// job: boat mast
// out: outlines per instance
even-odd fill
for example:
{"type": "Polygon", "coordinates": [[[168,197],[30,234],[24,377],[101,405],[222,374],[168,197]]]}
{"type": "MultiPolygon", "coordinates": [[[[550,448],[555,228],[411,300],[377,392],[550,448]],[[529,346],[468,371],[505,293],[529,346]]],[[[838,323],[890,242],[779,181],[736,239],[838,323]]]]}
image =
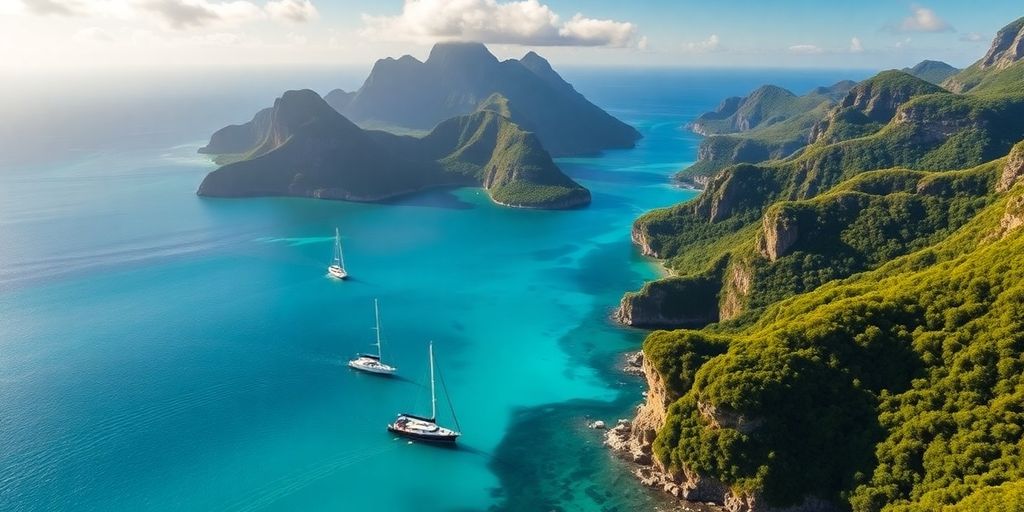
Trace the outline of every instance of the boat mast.
{"type": "Polygon", "coordinates": [[[341,245],[340,232],[338,228],[336,228],[335,253],[335,263],[344,270],[344,263],[342,249],[341,245]]]}
{"type": "Polygon", "coordinates": [[[374,301],[375,315],[376,325],[375,329],[376,335],[376,345],[378,349],[378,360],[381,360],[382,354],[381,345],[379,312],[378,299],[375,298],[374,301]]]}
{"type": "Polygon", "coordinates": [[[429,344],[430,375],[431,389],[431,402],[432,408],[431,421],[436,420],[436,397],[435,393],[434,372],[433,345],[432,341],[429,344]]]}

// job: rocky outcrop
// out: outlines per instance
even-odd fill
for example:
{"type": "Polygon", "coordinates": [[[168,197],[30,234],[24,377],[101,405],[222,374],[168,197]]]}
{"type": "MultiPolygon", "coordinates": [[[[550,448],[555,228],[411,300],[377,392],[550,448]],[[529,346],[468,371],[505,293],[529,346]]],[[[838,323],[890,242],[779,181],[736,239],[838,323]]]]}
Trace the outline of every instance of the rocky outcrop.
{"type": "Polygon", "coordinates": [[[1012,197],[1008,203],[1004,212],[1003,216],[1000,221],[1000,228],[996,238],[1002,238],[1006,236],[1011,232],[1021,227],[1024,223],[1024,196],[1012,197]]]}
{"type": "Polygon", "coordinates": [[[642,255],[649,256],[656,258],[660,258],[658,252],[651,247],[650,239],[646,230],[645,227],[638,222],[635,221],[631,229],[631,241],[640,248],[642,255]]]}
{"type": "Polygon", "coordinates": [[[772,208],[764,215],[762,221],[762,231],[758,241],[759,251],[764,257],[773,262],[786,255],[799,239],[799,229],[796,221],[785,214],[781,208],[772,208]]]}
{"type": "Polygon", "coordinates": [[[831,502],[815,497],[807,497],[800,504],[784,507],[775,507],[767,505],[762,495],[737,492],[731,492],[725,497],[724,504],[725,509],[729,512],[839,512],[839,508],[831,502]]]}
{"type": "Polygon", "coordinates": [[[864,135],[890,121],[896,114],[900,106],[916,96],[944,92],[948,92],[939,86],[898,70],[888,70],[856,85],[827,116],[813,127],[808,138],[809,142],[822,141],[828,143],[833,143],[864,135]]]}
{"type": "Polygon", "coordinates": [[[710,222],[714,223],[739,213],[759,210],[762,206],[762,199],[763,189],[770,187],[774,176],[768,169],[746,164],[740,164],[726,169],[710,179],[707,187],[693,204],[695,214],[706,219],[710,222]]]}
{"type": "Polygon", "coordinates": [[[989,50],[986,54],[977,64],[980,69],[1005,69],[1019,61],[1024,60],[1024,17],[1000,30],[995,37],[989,50]]]}
{"type": "MultiPolygon", "coordinates": [[[[686,468],[676,471],[669,469],[653,455],[653,444],[659,430],[664,426],[671,399],[664,380],[653,365],[645,359],[642,364],[648,388],[644,402],[638,406],[634,420],[620,419],[615,426],[605,433],[604,445],[609,448],[618,456],[637,465],[633,472],[642,485],[660,490],[688,504],[715,504],[714,508],[704,507],[704,510],[724,510],[728,512],[834,512],[838,510],[832,503],[813,497],[808,497],[798,505],[786,507],[773,507],[767,504],[762,496],[734,490],[722,481],[686,468]]],[[[701,402],[699,406],[701,414],[714,424],[724,428],[733,428],[746,433],[752,432],[760,426],[758,420],[747,418],[728,409],[701,402]]]]}
{"type": "Polygon", "coordinates": [[[650,362],[643,361],[644,375],[648,385],[645,401],[639,406],[633,420],[619,420],[618,424],[606,433],[604,444],[619,456],[638,465],[634,473],[644,486],[660,489],[677,498],[693,502],[712,502],[722,504],[728,491],[727,487],[719,481],[705,477],[687,470],[676,472],[670,471],[653,456],[652,446],[658,432],[665,423],[667,410],[670,400],[664,381],[650,362]]]}
{"type": "Polygon", "coordinates": [[[724,406],[719,406],[707,401],[697,400],[697,408],[701,416],[708,424],[710,428],[721,429],[727,428],[735,430],[743,434],[751,434],[757,430],[763,424],[763,420],[758,418],[750,418],[743,415],[736,411],[724,406]]]}
{"type": "Polygon", "coordinates": [[[717,294],[721,284],[716,276],[700,276],[698,277],[669,277],[646,283],[638,292],[631,292],[624,294],[617,309],[612,315],[615,320],[625,325],[648,328],[678,328],[682,327],[697,328],[718,321],[718,303],[717,294]]]}
{"type": "Polygon", "coordinates": [[[750,293],[753,276],[752,270],[746,262],[735,261],[727,268],[719,312],[720,321],[726,321],[738,317],[743,311],[746,298],[750,293]]]}
{"type": "Polygon", "coordinates": [[[1024,175],[1024,142],[1019,142],[1011,151],[1004,166],[998,183],[996,187],[996,192],[1005,192],[1012,188],[1024,175]]]}

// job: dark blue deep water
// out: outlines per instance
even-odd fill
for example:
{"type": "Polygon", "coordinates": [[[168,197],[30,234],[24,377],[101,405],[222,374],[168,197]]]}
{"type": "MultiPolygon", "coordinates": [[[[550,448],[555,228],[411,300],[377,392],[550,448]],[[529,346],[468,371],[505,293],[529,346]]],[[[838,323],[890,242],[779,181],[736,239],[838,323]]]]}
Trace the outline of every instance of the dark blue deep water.
{"type": "Polygon", "coordinates": [[[0,509],[9,510],[630,510],[658,499],[636,485],[626,469],[601,449],[599,433],[586,429],[587,420],[626,417],[641,398],[642,383],[616,372],[620,352],[638,349],[645,333],[616,327],[606,319],[622,293],[657,275],[657,266],[637,254],[628,239],[630,223],[644,211],[686,200],[694,193],[670,186],[668,177],[694,159],[698,140],[681,126],[722,99],[770,82],[802,91],[867,72],[604,70],[569,69],[563,74],[593,101],[639,129],[645,136],[636,149],[558,161],[563,170],[594,192],[591,207],[567,212],[520,211],[494,206],[479,189],[434,191],[385,205],[292,199],[217,200],[195,197],[196,186],[214,166],[194,152],[214,128],[247,119],[286,88],[357,87],[362,72],[349,70],[238,71],[214,78],[204,75],[93,78],[71,93],[59,81],[7,84],[0,136],[0,509]],[[424,384],[427,340],[432,340],[464,435],[457,450],[438,449],[394,439],[383,427],[397,412],[430,408],[424,384]],[[381,300],[386,354],[403,376],[389,381],[349,371],[344,362],[372,340],[372,298],[381,300]],[[342,230],[352,280],[340,284],[323,277],[335,226],[342,230]]]}

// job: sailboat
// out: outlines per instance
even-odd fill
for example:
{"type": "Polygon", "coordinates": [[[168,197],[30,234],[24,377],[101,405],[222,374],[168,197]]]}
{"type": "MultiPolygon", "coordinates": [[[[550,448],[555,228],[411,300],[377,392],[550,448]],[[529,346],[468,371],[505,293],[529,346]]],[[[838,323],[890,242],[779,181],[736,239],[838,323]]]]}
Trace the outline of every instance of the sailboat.
{"type": "MultiPolygon", "coordinates": [[[[406,413],[399,414],[394,423],[388,424],[387,429],[391,432],[415,440],[438,443],[454,443],[461,434],[460,432],[438,425],[436,419],[436,397],[434,371],[433,342],[429,347],[431,405],[431,414],[429,418],[406,413]]],[[[452,416],[459,430],[458,421],[452,408],[452,416]]],[[[449,407],[451,403],[449,399],[449,407]]]]}
{"type": "Polygon", "coordinates": [[[334,256],[331,264],[328,268],[328,274],[332,277],[338,279],[345,279],[349,275],[345,269],[339,230],[336,227],[336,234],[334,248],[334,256]]]}
{"type": "Polygon", "coordinates": [[[371,373],[390,375],[396,373],[396,368],[382,362],[381,341],[381,332],[378,300],[374,299],[376,342],[377,351],[376,355],[370,354],[358,354],[356,358],[349,361],[348,366],[354,369],[371,373]]]}

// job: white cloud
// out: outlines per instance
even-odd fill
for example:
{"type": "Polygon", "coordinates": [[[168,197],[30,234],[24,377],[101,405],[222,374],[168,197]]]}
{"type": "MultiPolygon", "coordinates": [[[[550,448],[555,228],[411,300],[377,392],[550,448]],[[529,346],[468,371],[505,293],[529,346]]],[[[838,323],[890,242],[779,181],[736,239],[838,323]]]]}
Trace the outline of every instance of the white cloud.
{"type": "Polygon", "coordinates": [[[981,34],[976,32],[972,32],[970,33],[964,34],[960,37],[960,41],[977,43],[986,42],[987,38],[981,34]]]}
{"type": "Polygon", "coordinates": [[[310,0],[274,0],[267,3],[265,7],[266,11],[272,18],[299,23],[306,22],[318,18],[318,12],[316,8],[310,0]]]}
{"type": "Polygon", "coordinates": [[[720,39],[717,34],[711,34],[706,40],[698,42],[689,42],[683,45],[683,50],[689,53],[707,53],[721,50],[720,39]]]}
{"type": "Polygon", "coordinates": [[[624,47],[629,45],[634,37],[636,30],[634,24],[614,21],[589,18],[585,18],[581,13],[577,13],[559,29],[558,34],[568,45],[587,46],[605,46],[624,47]]]}
{"type": "Polygon", "coordinates": [[[858,37],[852,37],[850,43],[849,49],[850,53],[864,53],[864,48],[861,39],[858,37]]]}
{"type": "Polygon", "coordinates": [[[310,0],[271,0],[261,5],[251,0],[91,0],[87,2],[83,0],[20,0],[29,15],[56,15],[89,18],[112,18],[135,21],[149,19],[158,21],[169,29],[180,30],[218,26],[222,27],[269,19],[299,23],[315,19],[319,13],[310,0]]]}
{"type": "Polygon", "coordinates": [[[911,15],[907,17],[896,27],[896,31],[901,32],[946,32],[954,30],[952,26],[940,17],[931,9],[918,5],[912,7],[912,11],[911,15]]]}
{"type": "Polygon", "coordinates": [[[81,15],[87,12],[86,6],[77,0],[21,0],[28,12],[38,15],[51,15],[74,16],[81,15]]]}
{"type": "Polygon", "coordinates": [[[400,14],[393,16],[377,16],[363,15],[362,35],[371,39],[385,41],[406,41],[426,43],[442,40],[463,40],[487,43],[547,46],[609,46],[622,47],[632,45],[636,38],[636,27],[631,23],[589,18],[579,13],[563,24],[558,14],[537,0],[520,0],[501,2],[497,0],[405,0],[400,14]]]}
{"type": "Polygon", "coordinates": [[[793,45],[788,48],[789,52],[794,54],[805,55],[815,55],[824,53],[823,49],[816,45],[810,44],[799,44],[797,45],[793,45]]]}
{"type": "Polygon", "coordinates": [[[264,15],[264,11],[254,4],[250,2],[242,0],[227,2],[213,2],[206,0],[142,0],[137,4],[140,9],[156,15],[162,19],[170,28],[179,29],[202,27],[217,24],[236,24],[261,19],[264,15]]]}
{"type": "Polygon", "coordinates": [[[97,42],[102,43],[112,42],[116,39],[110,32],[98,27],[87,27],[80,30],[74,34],[73,39],[76,42],[83,43],[93,43],[97,42]]]}

